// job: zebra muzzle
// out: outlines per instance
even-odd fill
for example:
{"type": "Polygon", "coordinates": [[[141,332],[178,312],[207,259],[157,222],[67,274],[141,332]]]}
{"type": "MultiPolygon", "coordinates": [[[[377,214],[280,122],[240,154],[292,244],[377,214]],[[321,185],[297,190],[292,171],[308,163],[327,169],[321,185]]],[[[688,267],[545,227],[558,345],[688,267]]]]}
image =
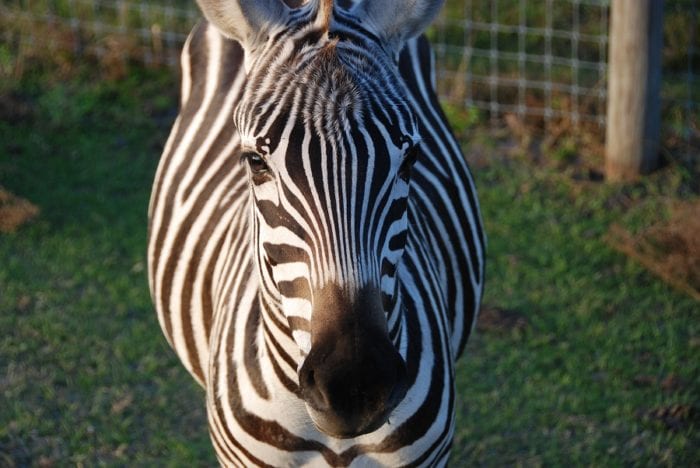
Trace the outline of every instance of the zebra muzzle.
{"type": "Polygon", "coordinates": [[[311,350],[299,372],[300,389],[311,418],[319,430],[334,437],[347,438],[371,432],[381,427],[405,395],[408,386],[405,362],[389,338],[387,333],[382,310],[373,307],[347,312],[334,320],[324,320],[323,326],[315,333],[311,350]],[[380,319],[374,319],[367,314],[381,314],[380,319]]]}

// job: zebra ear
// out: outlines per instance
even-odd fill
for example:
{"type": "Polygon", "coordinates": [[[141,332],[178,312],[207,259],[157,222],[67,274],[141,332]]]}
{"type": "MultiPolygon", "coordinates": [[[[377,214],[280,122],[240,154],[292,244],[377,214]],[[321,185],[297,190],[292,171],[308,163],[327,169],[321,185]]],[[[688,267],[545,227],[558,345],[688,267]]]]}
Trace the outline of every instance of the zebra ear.
{"type": "Polygon", "coordinates": [[[436,16],[445,0],[362,0],[352,9],[356,16],[372,25],[376,33],[386,41],[395,53],[399,52],[407,40],[418,35],[423,32],[436,16]]]}
{"type": "Polygon", "coordinates": [[[253,49],[255,45],[265,40],[267,36],[267,32],[276,25],[285,24],[289,19],[291,11],[282,0],[196,0],[208,21],[210,22],[226,36],[236,40],[247,50],[253,49]]]}

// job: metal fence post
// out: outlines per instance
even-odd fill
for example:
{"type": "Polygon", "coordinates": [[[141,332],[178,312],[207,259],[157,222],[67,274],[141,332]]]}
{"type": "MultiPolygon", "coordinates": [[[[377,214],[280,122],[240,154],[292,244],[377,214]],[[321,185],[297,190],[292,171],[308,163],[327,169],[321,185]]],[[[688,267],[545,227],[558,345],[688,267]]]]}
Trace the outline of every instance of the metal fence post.
{"type": "Polygon", "coordinates": [[[610,181],[629,180],[656,169],[658,163],[660,124],[661,53],[663,26],[663,0],[612,0],[610,28],[607,123],[606,136],[606,176],[610,181]]]}

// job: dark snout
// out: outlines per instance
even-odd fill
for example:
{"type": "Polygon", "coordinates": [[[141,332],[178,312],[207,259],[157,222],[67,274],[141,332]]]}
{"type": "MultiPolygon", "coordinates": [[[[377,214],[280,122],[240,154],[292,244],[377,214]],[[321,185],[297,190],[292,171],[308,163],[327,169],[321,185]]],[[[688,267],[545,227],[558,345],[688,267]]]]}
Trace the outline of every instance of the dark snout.
{"type": "Polygon", "coordinates": [[[313,420],[320,430],[335,437],[352,437],[375,430],[385,422],[389,414],[403,398],[406,392],[406,369],[404,361],[384,332],[370,327],[358,326],[355,330],[328,334],[314,344],[299,373],[301,391],[313,420]]]}

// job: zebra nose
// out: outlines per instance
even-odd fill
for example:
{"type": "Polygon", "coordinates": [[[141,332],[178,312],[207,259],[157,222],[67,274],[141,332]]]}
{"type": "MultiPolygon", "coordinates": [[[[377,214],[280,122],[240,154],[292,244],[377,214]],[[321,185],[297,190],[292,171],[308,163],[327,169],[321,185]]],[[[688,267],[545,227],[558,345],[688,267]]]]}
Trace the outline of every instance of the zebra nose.
{"type": "Polygon", "coordinates": [[[359,332],[327,339],[315,343],[299,372],[301,392],[313,421],[320,430],[335,437],[352,437],[375,430],[385,422],[389,414],[403,398],[407,387],[405,362],[384,333],[359,332]]]}

